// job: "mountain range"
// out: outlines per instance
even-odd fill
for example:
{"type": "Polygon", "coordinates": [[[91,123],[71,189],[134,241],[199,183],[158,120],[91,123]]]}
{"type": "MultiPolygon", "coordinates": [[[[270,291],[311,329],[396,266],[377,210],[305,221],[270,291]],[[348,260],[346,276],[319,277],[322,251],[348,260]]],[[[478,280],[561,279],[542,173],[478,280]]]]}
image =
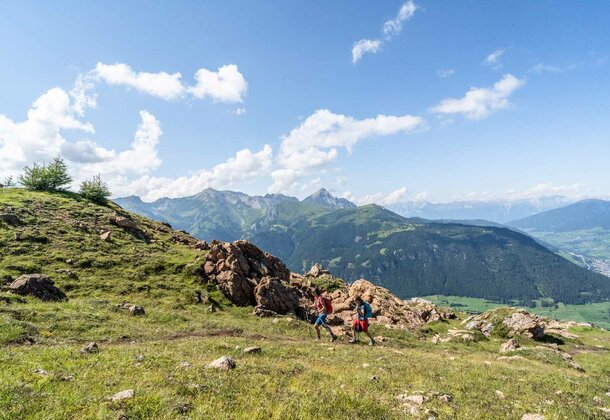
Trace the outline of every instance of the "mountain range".
{"type": "Polygon", "coordinates": [[[301,272],[318,262],[328,266],[335,275],[350,281],[363,277],[387,288],[401,297],[438,294],[478,297],[503,301],[515,299],[528,300],[546,297],[567,303],[581,303],[610,299],[610,282],[608,278],[578,266],[552,252],[528,236],[504,227],[446,222],[435,222],[419,218],[406,218],[377,205],[357,207],[348,201],[335,198],[324,189],[302,200],[282,195],[251,196],[241,193],[207,189],[192,197],[158,200],[152,203],[145,203],[137,197],[129,197],[115,200],[123,208],[160,221],[189,232],[200,239],[229,241],[247,239],[284,260],[292,270],[301,272]]]}
{"type": "Polygon", "coordinates": [[[521,230],[532,236],[568,253],[568,257],[572,258],[577,262],[599,272],[610,275],[610,201],[595,199],[586,199],[570,205],[510,222],[506,225],[521,230]]]}
{"type": "Polygon", "coordinates": [[[389,209],[405,217],[419,217],[434,220],[485,220],[500,223],[504,223],[570,204],[574,201],[564,196],[546,196],[533,199],[507,200],[497,200],[483,201],[479,200],[457,201],[446,203],[433,203],[426,201],[412,201],[393,204],[388,206],[389,209]]]}

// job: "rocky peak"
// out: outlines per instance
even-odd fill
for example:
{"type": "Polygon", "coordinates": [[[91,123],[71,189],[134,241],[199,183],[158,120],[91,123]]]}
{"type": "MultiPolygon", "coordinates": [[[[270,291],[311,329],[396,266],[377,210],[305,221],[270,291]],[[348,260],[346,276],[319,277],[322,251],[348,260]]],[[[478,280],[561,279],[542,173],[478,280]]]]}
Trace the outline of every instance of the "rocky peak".
{"type": "Polygon", "coordinates": [[[305,202],[318,205],[324,207],[333,209],[354,208],[357,206],[348,200],[343,198],[338,198],[329,193],[324,187],[320,189],[303,200],[305,202]]]}

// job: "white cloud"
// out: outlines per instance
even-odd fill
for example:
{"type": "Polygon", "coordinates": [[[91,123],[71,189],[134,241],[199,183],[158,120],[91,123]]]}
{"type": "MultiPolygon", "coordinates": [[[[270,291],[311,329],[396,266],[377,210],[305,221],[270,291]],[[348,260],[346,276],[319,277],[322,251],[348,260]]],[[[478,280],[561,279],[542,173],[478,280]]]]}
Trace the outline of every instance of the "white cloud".
{"type": "Polygon", "coordinates": [[[418,8],[412,0],[410,0],[402,5],[395,17],[384,22],[382,30],[383,40],[379,39],[363,39],[353,44],[352,49],[352,61],[355,65],[366,53],[377,53],[385,42],[390,41],[393,37],[401,32],[403,27],[403,23],[413,17],[418,8]]]}
{"type": "Polygon", "coordinates": [[[382,192],[360,196],[357,196],[350,192],[343,193],[341,196],[353,202],[358,205],[377,204],[384,206],[391,205],[403,201],[408,192],[407,188],[403,186],[400,188],[389,193],[382,193],[382,192]]]}
{"type": "Polygon", "coordinates": [[[209,96],[213,101],[224,102],[242,102],[247,90],[247,82],[236,66],[232,64],[220,67],[216,72],[201,68],[195,74],[196,85],[190,87],[182,83],[182,76],[180,72],[172,73],[163,72],[154,73],[134,71],[129,65],[122,63],[109,64],[97,63],[96,68],[90,72],[88,79],[96,81],[102,80],[111,85],[128,86],[144,93],[159,97],[165,100],[173,100],[181,98],[188,94],[192,94],[196,98],[201,99],[209,96]]]}
{"type": "Polygon", "coordinates": [[[502,65],[500,61],[500,57],[504,54],[505,50],[503,49],[497,49],[491,53],[484,59],[483,64],[491,67],[494,69],[498,69],[502,67],[502,65]]]}
{"type": "MultiPolygon", "coordinates": [[[[21,171],[22,167],[37,161],[44,161],[59,154],[63,145],[66,141],[62,134],[63,130],[70,130],[93,133],[95,128],[89,123],[83,122],[77,119],[79,111],[71,101],[69,94],[60,88],[52,88],[38,98],[32,105],[27,113],[27,119],[18,123],[4,115],[0,115],[0,176],[14,175],[21,171]]],[[[87,106],[83,102],[80,107],[87,106]]]]}
{"type": "Polygon", "coordinates": [[[358,120],[348,116],[333,113],[325,108],[316,111],[287,135],[283,136],[277,160],[280,167],[272,172],[273,183],[269,188],[269,192],[289,192],[294,189],[299,178],[324,170],[337,159],[341,147],[351,153],[352,148],[359,142],[367,138],[403,133],[408,133],[424,126],[424,120],[420,117],[408,115],[400,116],[393,116],[379,115],[373,118],[358,120]]]}
{"type": "Polygon", "coordinates": [[[247,111],[246,108],[240,107],[234,110],[234,114],[240,116],[240,115],[244,115],[247,111]]]}
{"type": "Polygon", "coordinates": [[[446,78],[453,75],[456,72],[452,69],[443,69],[437,71],[437,76],[440,78],[446,78]]]}
{"type": "Polygon", "coordinates": [[[224,188],[234,185],[239,182],[247,181],[258,178],[269,173],[273,159],[271,146],[266,145],[258,152],[254,153],[247,149],[239,150],[235,156],[222,163],[215,166],[210,170],[201,170],[189,176],[174,178],[143,176],[138,179],[118,185],[114,189],[115,195],[137,194],[147,201],[152,201],[164,197],[181,197],[196,194],[208,187],[219,188],[224,188]]]}
{"type": "Polygon", "coordinates": [[[191,93],[197,98],[211,97],[214,101],[227,102],[242,102],[244,96],[247,90],[247,84],[244,77],[239,71],[236,65],[231,64],[220,67],[217,72],[213,72],[206,69],[199,69],[194,76],[198,83],[190,89],[191,93]]]}
{"type": "Polygon", "coordinates": [[[380,40],[376,40],[363,39],[353,44],[352,49],[352,61],[354,65],[367,53],[377,53],[380,48],[382,43],[380,40]]]}
{"type": "Polygon", "coordinates": [[[383,33],[386,39],[388,40],[402,31],[402,26],[403,22],[409,19],[414,16],[417,7],[412,1],[408,1],[402,5],[399,11],[394,19],[389,20],[384,23],[383,28],[383,33]]]}
{"type": "Polygon", "coordinates": [[[450,98],[444,99],[437,105],[431,109],[432,112],[442,114],[461,114],[470,119],[481,119],[488,116],[493,112],[505,108],[509,105],[508,97],[516,90],[524,85],[525,81],[521,80],[510,74],[506,74],[503,78],[494,84],[492,88],[472,88],[466,93],[464,97],[458,99],[450,98]]]}

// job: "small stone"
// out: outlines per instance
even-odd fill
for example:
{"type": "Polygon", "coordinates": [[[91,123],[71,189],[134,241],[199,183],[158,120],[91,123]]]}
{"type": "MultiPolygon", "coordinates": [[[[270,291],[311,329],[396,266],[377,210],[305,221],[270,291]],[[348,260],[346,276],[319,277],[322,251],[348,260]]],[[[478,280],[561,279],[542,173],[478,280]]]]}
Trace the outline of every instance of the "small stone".
{"type": "Polygon", "coordinates": [[[49,374],[46,370],[42,369],[37,369],[33,370],[33,373],[42,376],[48,376],[49,374]]]}
{"type": "Polygon", "coordinates": [[[61,381],[66,381],[64,382],[70,381],[74,379],[74,375],[65,375],[60,378],[61,381]]]}
{"type": "Polygon", "coordinates": [[[490,361],[484,361],[483,363],[487,365],[492,365],[492,362],[490,361]]]}
{"type": "Polygon", "coordinates": [[[438,335],[436,335],[432,338],[431,342],[436,345],[440,343],[440,335],[436,334],[438,335]]]}
{"type": "Polygon", "coordinates": [[[340,389],[345,389],[345,384],[341,384],[340,387],[340,389]]]}
{"type": "Polygon", "coordinates": [[[422,405],[425,402],[426,398],[422,395],[410,395],[405,398],[406,401],[414,403],[418,405],[422,405]]]}
{"type": "Polygon", "coordinates": [[[111,398],[112,402],[117,402],[126,400],[131,399],[134,397],[135,393],[133,389],[128,389],[115,394],[111,398]]]}
{"type": "Polygon", "coordinates": [[[601,407],[598,409],[607,414],[610,414],[610,408],[603,408],[601,407]]]}
{"type": "Polygon", "coordinates": [[[135,316],[141,316],[145,315],[145,310],[142,306],[136,305],[132,305],[128,308],[130,315],[135,316]]]}
{"type": "Polygon", "coordinates": [[[374,375],[370,377],[369,380],[372,381],[377,381],[378,379],[378,377],[374,375]]]}
{"type": "Polygon", "coordinates": [[[182,403],[184,404],[180,404],[177,406],[177,410],[179,414],[186,414],[193,410],[193,405],[189,403],[182,403]]]}
{"type": "Polygon", "coordinates": [[[207,368],[209,368],[221,370],[229,370],[234,369],[236,368],[236,364],[235,360],[230,357],[226,356],[222,356],[224,357],[219,358],[207,365],[207,368]]]}
{"type": "Polygon", "coordinates": [[[598,405],[601,405],[605,402],[598,396],[594,396],[593,398],[593,402],[598,405]]]}
{"type": "Polygon", "coordinates": [[[135,357],[136,362],[143,362],[145,358],[144,356],[140,354],[135,357]]]}
{"type": "Polygon", "coordinates": [[[182,361],[179,366],[184,369],[189,369],[193,366],[187,361],[182,361]]]}
{"type": "Polygon", "coordinates": [[[92,342],[84,346],[80,351],[80,353],[85,355],[88,354],[98,353],[99,351],[99,347],[97,343],[96,342],[92,342]]]}
{"type": "Polygon", "coordinates": [[[496,389],[495,394],[499,399],[504,399],[506,398],[505,394],[501,391],[496,389]]]}
{"type": "Polygon", "coordinates": [[[527,413],[522,416],[521,420],[546,420],[546,417],[540,414],[535,414],[527,413]]]}
{"type": "Polygon", "coordinates": [[[451,395],[447,394],[443,394],[438,397],[438,399],[441,401],[447,403],[449,403],[453,401],[453,397],[451,395]]]}
{"type": "Polygon", "coordinates": [[[555,395],[559,396],[563,394],[564,393],[560,390],[557,390],[555,393],[555,395]]]}
{"type": "Polygon", "coordinates": [[[362,368],[368,368],[370,365],[367,363],[363,363],[362,368]]]}
{"type": "Polygon", "coordinates": [[[335,351],[335,348],[333,347],[329,347],[327,350],[331,352],[335,351]]]}
{"type": "Polygon", "coordinates": [[[100,235],[100,239],[105,242],[109,242],[111,238],[111,231],[106,231],[100,235]]]}
{"type": "Polygon", "coordinates": [[[243,353],[246,354],[250,354],[261,353],[262,350],[261,347],[251,346],[253,347],[247,347],[243,349],[243,353]]]}

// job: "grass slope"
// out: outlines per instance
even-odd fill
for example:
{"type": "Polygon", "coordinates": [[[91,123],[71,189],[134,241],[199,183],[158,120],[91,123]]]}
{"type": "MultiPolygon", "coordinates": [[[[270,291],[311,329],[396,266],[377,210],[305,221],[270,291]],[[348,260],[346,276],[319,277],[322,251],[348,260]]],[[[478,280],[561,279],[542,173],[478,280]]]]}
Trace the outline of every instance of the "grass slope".
{"type": "Polygon", "coordinates": [[[574,329],[580,338],[559,343],[560,349],[575,353],[575,359],[587,372],[571,370],[561,358],[530,340],[520,340],[528,349],[519,353],[523,359],[499,360],[497,350],[505,336],[469,343],[431,344],[431,336],[460,326],[459,322],[430,324],[416,335],[372,325],[372,332],[386,337],[379,347],[313,341],[309,325],[291,318],[263,319],[250,315],[252,308],[235,308],[228,305],[213,287],[199,284],[189,265],[197,256],[195,251],[171,240],[176,233],[160,224],[136,217],[138,223],[154,236],[149,245],[107,225],[107,219],[121,208],[95,206],[70,194],[43,194],[16,190],[0,191],[0,207],[12,207],[27,224],[17,229],[0,227],[0,271],[13,276],[35,269],[51,275],[70,297],[69,302],[45,303],[27,297],[22,304],[14,296],[2,294],[0,309],[0,419],[127,418],[131,419],[210,418],[214,419],[405,418],[406,412],[398,396],[420,392],[431,397],[422,407],[438,418],[519,418],[526,412],[542,413],[549,418],[601,418],[600,405],[610,407],[610,333],[593,329],[574,329]],[[224,310],[213,314],[193,301],[193,290],[200,289],[222,303],[224,310]],[[205,369],[206,364],[224,354],[235,357],[238,365],[235,371],[221,372],[205,369]],[[125,300],[145,307],[147,315],[135,318],[115,306],[125,300]],[[133,388],[136,397],[120,403],[109,401],[110,395],[133,388]],[[91,341],[99,342],[99,354],[80,355],[81,346],[91,341]],[[262,354],[243,355],[240,348],[253,345],[262,346],[262,354]],[[99,230],[113,229],[112,243],[99,240],[99,230]],[[432,395],[449,393],[454,400],[445,403],[432,395]],[[71,270],[78,278],[62,274],[55,270],[71,270]],[[495,390],[503,391],[507,399],[498,399],[495,390]],[[180,414],[187,403],[192,411],[180,414]]]}
{"type": "Polygon", "coordinates": [[[190,265],[197,257],[197,251],[174,241],[172,237],[180,234],[161,224],[135,215],[131,215],[154,239],[148,244],[135,238],[120,228],[110,224],[109,220],[114,214],[127,215],[125,211],[114,204],[99,206],[70,193],[49,193],[33,192],[20,189],[0,189],[0,212],[4,208],[11,208],[24,222],[25,226],[13,227],[0,223],[0,278],[9,275],[15,278],[22,274],[40,272],[49,276],[70,296],[92,296],[149,294],[153,296],[162,296],[169,290],[180,291],[195,285],[196,276],[190,271],[190,265]],[[107,229],[112,232],[110,242],[100,240],[100,234],[107,229]]]}

